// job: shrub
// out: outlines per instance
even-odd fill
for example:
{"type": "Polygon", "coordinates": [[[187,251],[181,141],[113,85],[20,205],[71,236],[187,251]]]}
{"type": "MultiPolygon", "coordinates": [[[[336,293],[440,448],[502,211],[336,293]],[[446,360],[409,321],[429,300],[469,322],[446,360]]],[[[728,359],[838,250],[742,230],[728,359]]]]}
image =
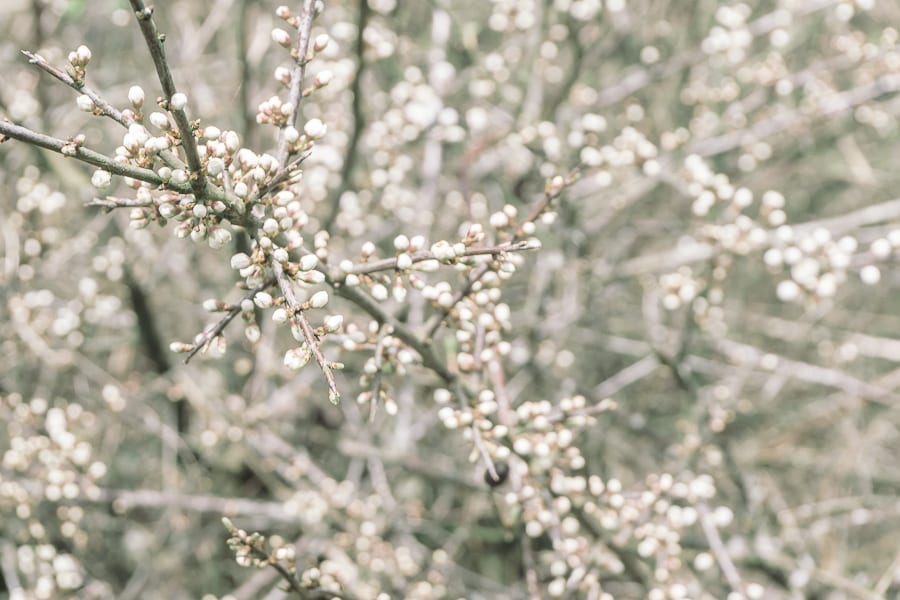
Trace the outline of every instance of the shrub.
{"type": "Polygon", "coordinates": [[[889,459],[898,449],[892,266],[900,241],[893,161],[900,68],[894,7],[865,1],[670,3],[585,0],[400,3],[391,0],[263,6],[245,0],[161,3],[101,1],[4,5],[4,84],[0,89],[3,206],[2,327],[0,507],[0,580],[11,597],[263,597],[276,585],[301,598],[881,598],[897,592],[895,477],[889,459]]]}

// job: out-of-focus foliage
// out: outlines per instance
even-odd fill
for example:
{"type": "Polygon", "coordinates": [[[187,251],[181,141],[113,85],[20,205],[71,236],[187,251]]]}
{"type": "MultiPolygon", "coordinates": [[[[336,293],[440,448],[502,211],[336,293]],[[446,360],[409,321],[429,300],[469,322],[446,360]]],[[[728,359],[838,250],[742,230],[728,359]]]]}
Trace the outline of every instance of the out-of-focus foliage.
{"type": "MultiPolygon", "coordinates": [[[[220,317],[204,310],[222,301],[241,306],[233,257],[260,239],[237,230],[223,249],[172,235],[178,225],[156,226],[157,213],[84,206],[98,198],[135,196],[122,177],[107,183],[88,165],[9,139],[0,148],[0,586],[12,598],[264,598],[285,578],[266,561],[295,571],[299,597],[330,597],[323,588],[354,598],[890,598],[900,591],[898,433],[900,326],[894,288],[900,240],[897,158],[900,8],[895,1],[529,0],[410,2],[326,2],[311,35],[331,37],[307,67],[307,80],[322,83],[300,102],[298,127],[317,140],[302,168],[303,241],[329,273],[430,248],[436,254],[480,231],[479,248],[534,234],[542,249],[503,255],[474,289],[465,286],[473,265],[444,264],[434,271],[392,269],[358,281],[363,298],[420,337],[420,348],[375,319],[363,300],[331,291],[324,354],[346,365],[335,374],[343,399],[334,407],[316,362],[290,371],[291,332],[272,321],[271,297],[246,306],[219,339],[185,366],[168,345],[191,340],[220,317]]],[[[148,115],[162,93],[130,6],[121,0],[0,2],[0,118],[66,140],[83,133],[85,145],[113,156],[125,129],[78,108],[75,93],[27,62],[26,49],[61,69],[79,44],[91,48],[85,81],[115,107],[126,109],[132,85],[142,86],[148,115]]],[[[159,2],[155,14],[177,85],[199,125],[238,132],[243,147],[276,154],[276,131],[255,117],[271,107],[291,60],[271,30],[284,26],[272,3],[241,0],[159,2]]]]}

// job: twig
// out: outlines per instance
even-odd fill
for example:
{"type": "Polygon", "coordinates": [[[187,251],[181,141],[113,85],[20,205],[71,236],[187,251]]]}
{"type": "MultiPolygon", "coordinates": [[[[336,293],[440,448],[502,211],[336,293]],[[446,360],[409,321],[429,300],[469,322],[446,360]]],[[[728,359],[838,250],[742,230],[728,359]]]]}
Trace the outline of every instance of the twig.
{"type": "Polygon", "coordinates": [[[207,185],[207,180],[203,173],[195,138],[191,124],[183,107],[172,106],[172,98],[177,92],[169,65],[167,61],[163,44],[165,36],[159,33],[152,18],[153,8],[145,6],[143,0],[129,0],[135,14],[152,59],[167,102],[167,108],[172,115],[179,130],[182,144],[191,174],[191,188],[195,194],[202,195],[207,185]]]}
{"type": "MultiPolygon", "coordinates": [[[[29,58],[29,62],[74,90],[88,96],[103,116],[110,118],[126,128],[136,122],[128,113],[120,111],[108,102],[94,90],[82,81],[77,81],[60,69],[50,64],[40,55],[27,51],[21,51],[25,56],[29,58]]],[[[159,153],[159,157],[170,167],[184,169],[185,165],[175,153],[167,150],[159,153]]]]}
{"type": "Polygon", "coordinates": [[[283,295],[290,314],[292,325],[297,325],[301,330],[306,343],[319,365],[325,377],[329,390],[329,400],[336,404],[340,397],[331,364],[327,361],[321,351],[318,337],[306,318],[302,308],[295,295],[292,282],[284,271],[282,264],[275,259],[271,259],[270,264],[276,280],[283,295]]]}
{"type": "MultiPolygon", "coordinates": [[[[535,250],[540,247],[536,244],[526,240],[515,242],[510,242],[491,247],[483,247],[469,248],[461,255],[466,257],[490,255],[495,256],[509,252],[517,252],[535,250]]],[[[361,263],[352,267],[346,274],[368,274],[380,271],[393,269],[397,269],[397,257],[393,257],[370,262],[361,263]]],[[[413,264],[429,260],[438,260],[431,251],[420,251],[409,256],[413,264]]]]}
{"type": "Polygon", "coordinates": [[[67,73],[50,64],[41,56],[32,52],[23,50],[22,54],[29,58],[29,62],[71,88],[89,97],[102,115],[107,116],[127,128],[135,122],[133,118],[117,109],[105,100],[94,90],[80,81],[76,81],[67,73]]]}
{"type": "Polygon", "coordinates": [[[276,159],[280,168],[276,177],[286,170],[286,165],[289,155],[289,144],[285,134],[286,129],[296,123],[299,107],[299,103],[302,96],[304,75],[308,51],[315,5],[314,0],[304,0],[302,12],[297,29],[298,34],[297,43],[294,50],[296,52],[295,63],[291,76],[291,85],[288,102],[292,108],[291,113],[286,120],[279,137],[276,159]]]}
{"type": "Polygon", "coordinates": [[[221,319],[212,327],[206,330],[199,339],[195,341],[184,361],[185,365],[204,347],[213,339],[220,335],[231,321],[239,314],[241,313],[243,300],[251,300],[261,291],[271,286],[275,283],[275,279],[267,279],[265,282],[254,288],[243,297],[241,302],[239,302],[228,311],[225,316],[221,319]]]}
{"type": "MultiPolygon", "coordinates": [[[[87,148],[75,141],[67,141],[33,131],[27,128],[0,120],[0,136],[4,136],[47,149],[108,171],[113,174],[129,177],[155,185],[163,185],[163,181],[155,171],[127,164],[118,163],[98,152],[87,148]]],[[[191,187],[186,184],[178,184],[170,180],[165,182],[166,188],[183,193],[191,193],[191,187]]]]}

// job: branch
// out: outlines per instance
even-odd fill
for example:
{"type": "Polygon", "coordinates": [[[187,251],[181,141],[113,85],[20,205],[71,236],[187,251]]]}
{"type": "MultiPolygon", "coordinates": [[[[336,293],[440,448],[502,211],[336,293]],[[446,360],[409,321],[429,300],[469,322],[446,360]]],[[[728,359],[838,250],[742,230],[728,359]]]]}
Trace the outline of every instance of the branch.
{"type": "MultiPolygon", "coordinates": [[[[96,151],[84,147],[79,140],[64,140],[36,132],[24,127],[5,121],[0,121],[0,142],[3,136],[21,141],[53,151],[68,157],[75,158],[83,162],[108,171],[113,174],[129,177],[158,186],[165,183],[154,170],[117,162],[96,151]]],[[[187,184],[178,184],[169,180],[165,185],[169,189],[183,193],[191,193],[191,187],[187,184]]]]}
{"type": "Polygon", "coordinates": [[[332,365],[325,358],[321,351],[318,337],[306,318],[303,310],[294,293],[293,283],[285,272],[280,262],[272,258],[270,262],[275,278],[283,295],[288,308],[292,325],[298,325],[308,346],[324,374],[329,388],[329,400],[336,405],[340,396],[333,373],[332,365]]]}
{"type": "Polygon", "coordinates": [[[194,342],[184,361],[185,365],[204,347],[212,340],[221,334],[227,326],[237,315],[241,313],[243,300],[251,300],[261,291],[269,287],[275,283],[274,279],[270,278],[250,291],[243,297],[241,301],[228,310],[225,316],[212,327],[205,331],[199,339],[194,342]]]}
{"type": "Polygon", "coordinates": [[[285,121],[280,134],[276,156],[277,163],[280,167],[278,175],[284,170],[289,156],[289,144],[285,135],[285,130],[295,124],[299,110],[299,102],[302,96],[302,90],[304,74],[306,64],[315,5],[314,0],[304,0],[303,11],[297,28],[298,34],[298,39],[295,49],[296,53],[294,66],[291,77],[291,85],[288,102],[292,108],[291,113],[285,121]]]}
{"type": "Polygon", "coordinates": [[[167,103],[166,107],[173,116],[180,133],[182,144],[191,174],[191,187],[195,194],[202,194],[208,182],[203,174],[196,143],[192,128],[183,106],[172,106],[172,98],[177,92],[165,54],[163,43],[165,35],[159,33],[152,18],[153,8],[145,6],[143,0],[129,0],[132,7],[154,63],[167,103]]]}
{"type": "MultiPolygon", "coordinates": [[[[461,255],[466,257],[490,255],[495,256],[509,252],[518,252],[538,249],[540,246],[529,240],[505,243],[492,247],[483,247],[469,248],[461,255]]],[[[397,257],[393,257],[354,265],[352,269],[345,273],[350,274],[369,274],[379,271],[397,269],[397,257]]],[[[430,260],[439,260],[429,251],[422,251],[410,255],[413,264],[430,260]]]]}

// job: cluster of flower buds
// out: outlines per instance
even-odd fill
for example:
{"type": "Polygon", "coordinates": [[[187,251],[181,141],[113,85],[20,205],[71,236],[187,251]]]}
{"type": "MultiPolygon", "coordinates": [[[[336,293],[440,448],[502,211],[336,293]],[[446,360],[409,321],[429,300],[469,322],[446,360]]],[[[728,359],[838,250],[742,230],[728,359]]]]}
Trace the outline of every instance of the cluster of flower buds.
{"type": "Polygon", "coordinates": [[[66,69],[68,74],[77,82],[83,81],[85,76],[85,69],[92,57],[92,51],[85,45],[80,45],[77,49],[68,53],[67,59],[68,63],[66,69]]]}

